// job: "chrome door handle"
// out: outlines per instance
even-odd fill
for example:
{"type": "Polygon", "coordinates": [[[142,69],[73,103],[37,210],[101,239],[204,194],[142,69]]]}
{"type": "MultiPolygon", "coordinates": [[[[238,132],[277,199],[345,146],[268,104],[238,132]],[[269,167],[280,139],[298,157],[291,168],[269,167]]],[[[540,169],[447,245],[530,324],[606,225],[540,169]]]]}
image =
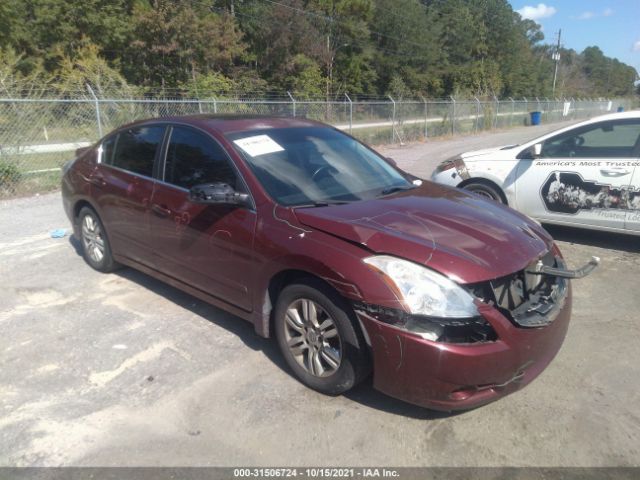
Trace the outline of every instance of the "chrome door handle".
{"type": "Polygon", "coordinates": [[[164,206],[156,204],[153,204],[151,208],[152,211],[158,215],[162,217],[167,217],[171,215],[172,211],[164,206]]]}
{"type": "Polygon", "coordinates": [[[605,169],[601,169],[600,172],[606,177],[618,177],[627,175],[631,173],[630,171],[623,168],[619,168],[613,167],[615,168],[605,169]]]}

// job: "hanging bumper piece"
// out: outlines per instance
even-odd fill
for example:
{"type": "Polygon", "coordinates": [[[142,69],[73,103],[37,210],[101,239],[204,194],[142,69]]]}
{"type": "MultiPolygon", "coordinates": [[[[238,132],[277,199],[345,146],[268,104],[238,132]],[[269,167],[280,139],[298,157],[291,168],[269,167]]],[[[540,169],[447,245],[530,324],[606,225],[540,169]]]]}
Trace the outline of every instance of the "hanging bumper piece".
{"type": "Polygon", "coordinates": [[[543,265],[542,261],[538,261],[533,272],[530,270],[526,273],[559,277],[573,279],[583,278],[590,274],[600,263],[600,257],[593,256],[587,264],[577,269],[573,270],[562,268],[556,268],[544,265],[543,265]]]}

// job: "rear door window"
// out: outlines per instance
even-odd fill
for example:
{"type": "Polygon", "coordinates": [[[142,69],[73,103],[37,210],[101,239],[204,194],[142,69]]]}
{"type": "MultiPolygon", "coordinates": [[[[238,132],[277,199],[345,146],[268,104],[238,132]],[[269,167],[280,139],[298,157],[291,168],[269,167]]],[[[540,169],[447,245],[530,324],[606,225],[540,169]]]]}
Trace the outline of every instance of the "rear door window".
{"type": "Polygon", "coordinates": [[[232,165],[226,153],[220,145],[204,133],[188,128],[176,126],[172,130],[167,152],[164,175],[164,181],[173,185],[187,189],[199,184],[221,182],[229,185],[237,191],[244,190],[232,165]]]}
{"type": "Polygon", "coordinates": [[[153,167],[156,153],[162,141],[165,127],[161,126],[146,126],[131,128],[119,133],[115,146],[111,163],[113,166],[141,175],[152,177],[153,173],[153,167]]]}

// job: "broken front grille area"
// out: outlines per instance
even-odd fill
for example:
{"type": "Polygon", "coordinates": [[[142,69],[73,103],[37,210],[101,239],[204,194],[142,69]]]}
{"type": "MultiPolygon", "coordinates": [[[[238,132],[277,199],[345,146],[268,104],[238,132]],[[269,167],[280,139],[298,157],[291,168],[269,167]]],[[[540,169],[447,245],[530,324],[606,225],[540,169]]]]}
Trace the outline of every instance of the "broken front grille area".
{"type": "Polygon", "coordinates": [[[495,307],[517,326],[529,328],[542,327],[553,322],[564,302],[567,290],[567,280],[563,278],[535,273],[542,266],[548,266],[556,268],[563,268],[564,264],[561,259],[554,256],[552,252],[549,252],[542,257],[536,260],[519,272],[489,281],[467,286],[469,290],[482,301],[495,307]]]}

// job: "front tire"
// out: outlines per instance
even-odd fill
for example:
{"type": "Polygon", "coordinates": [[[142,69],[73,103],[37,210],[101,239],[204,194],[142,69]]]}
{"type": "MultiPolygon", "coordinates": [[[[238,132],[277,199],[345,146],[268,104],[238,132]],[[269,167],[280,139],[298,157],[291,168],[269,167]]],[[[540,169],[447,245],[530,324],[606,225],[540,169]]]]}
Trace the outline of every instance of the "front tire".
{"type": "Polygon", "coordinates": [[[462,188],[473,193],[481,197],[486,198],[500,203],[507,204],[503,196],[499,190],[495,187],[486,183],[478,182],[472,182],[467,184],[462,188]]]}
{"type": "Polygon", "coordinates": [[[78,220],[80,227],[80,239],[82,247],[83,256],[85,260],[91,267],[100,272],[107,273],[117,269],[119,265],[114,261],[110,245],[107,236],[106,231],[97,213],[91,208],[87,207],[83,207],[79,213],[78,220]]]}
{"type": "Polygon", "coordinates": [[[324,394],[337,395],[347,391],[364,379],[370,370],[367,350],[356,320],[346,301],[325,284],[315,279],[307,279],[298,283],[285,287],[279,295],[274,314],[274,324],[277,341],[284,358],[299,380],[307,386],[324,394]]]}

